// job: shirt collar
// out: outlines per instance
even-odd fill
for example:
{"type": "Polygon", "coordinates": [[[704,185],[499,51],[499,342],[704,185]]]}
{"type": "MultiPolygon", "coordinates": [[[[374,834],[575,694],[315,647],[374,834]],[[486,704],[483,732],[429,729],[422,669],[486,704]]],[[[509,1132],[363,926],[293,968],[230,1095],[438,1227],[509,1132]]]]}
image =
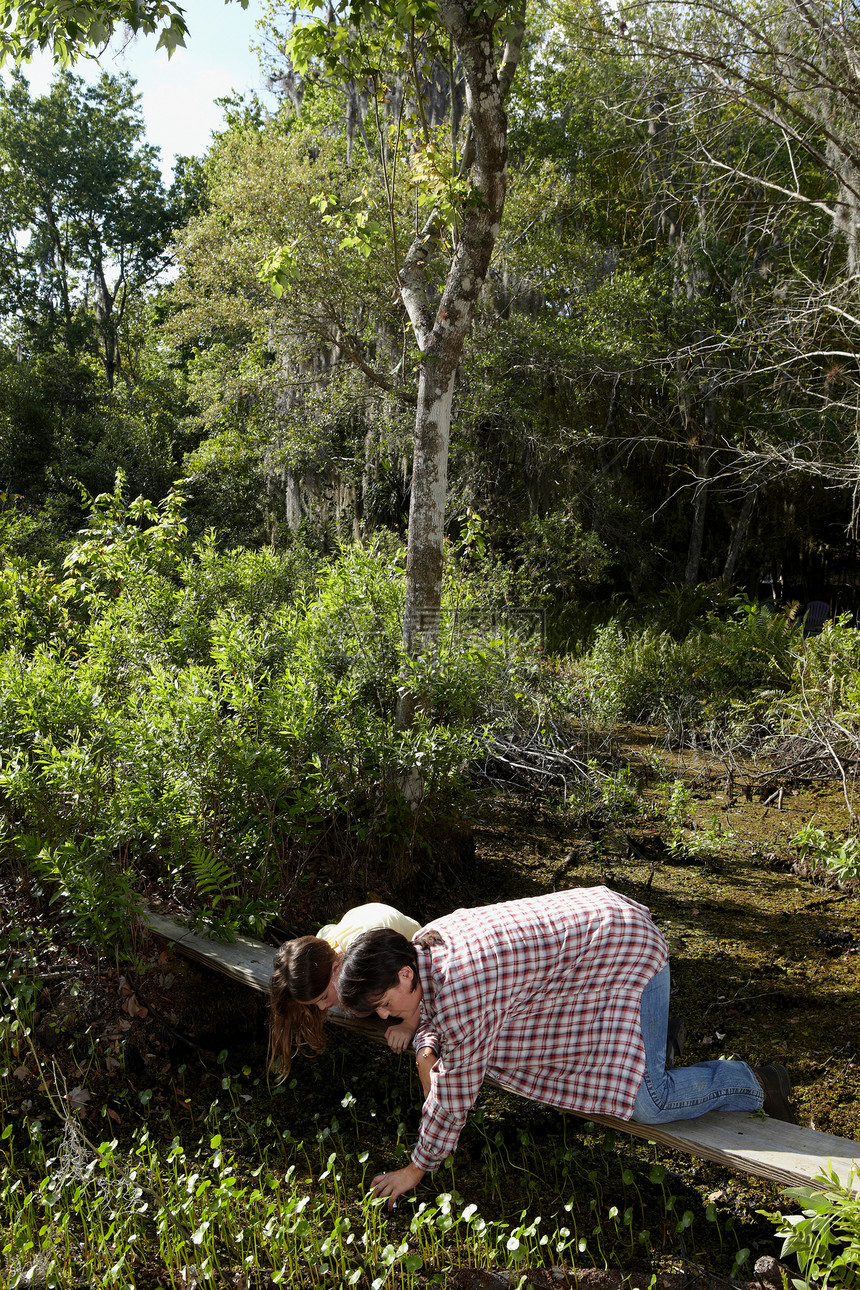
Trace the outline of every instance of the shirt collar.
{"type": "Polygon", "coordinates": [[[432,952],[430,948],[415,946],[417,956],[418,976],[422,989],[422,999],[420,1005],[421,1016],[426,1020],[432,1019],[435,1014],[435,991],[434,986],[432,952]]]}

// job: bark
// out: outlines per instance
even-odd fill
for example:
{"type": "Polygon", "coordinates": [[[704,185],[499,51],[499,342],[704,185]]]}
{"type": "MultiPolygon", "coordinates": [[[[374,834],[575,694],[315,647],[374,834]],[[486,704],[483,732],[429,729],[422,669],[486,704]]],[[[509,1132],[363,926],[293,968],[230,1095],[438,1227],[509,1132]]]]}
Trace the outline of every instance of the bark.
{"type": "Polygon", "coordinates": [[[116,295],[109,290],[101,261],[97,260],[94,265],[95,293],[94,303],[96,320],[102,342],[102,359],[109,391],[113,389],[119,366],[119,354],[114,313],[116,295]]]}
{"type": "Polygon", "coordinates": [[[676,243],[680,235],[679,204],[672,188],[672,178],[675,142],[675,131],[670,126],[667,97],[663,90],[657,90],[652,101],[647,127],[649,140],[645,173],[646,183],[651,192],[651,208],[653,235],[655,242],[666,241],[670,246],[676,243]]]}
{"type": "MultiPolygon", "coordinates": [[[[434,214],[407,252],[400,270],[401,295],[422,353],[416,416],[410,507],[403,639],[408,654],[413,657],[437,645],[441,607],[444,525],[451,412],[456,373],[464,342],[487,272],[501,223],[507,183],[507,122],[503,101],[515,73],[524,34],[524,4],[507,43],[500,66],[496,66],[492,21],[483,13],[474,18],[472,3],[442,3],[438,13],[450,36],[464,75],[470,134],[467,152],[473,195],[467,207],[441,299],[435,312],[430,303],[427,268],[440,234],[434,214]]],[[[403,689],[398,706],[398,726],[407,728],[414,714],[414,697],[403,689]]]]}
{"type": "Polygon", "coordinates": [[[351,167],[355,130],[359,132],[368,158],[372,160],[373,154],[364,124],[364,118],[366,110],[366,103],[362,104],[362,96],[359,91],[355,79],[351,78],[347,86],[346,128],[347,148],[347,165],[351,167]]]}
{"type": "Polygon", "coordinates": [[[612,463],[609,454],[609,447],[614,426],[618,399],[618,388],[620,380],[620,374],[616,373],[613,381],[604,429],[603,435],[598,446],[598,456],[601,475],[605,477],[609,472],[612,463]]]}
{"type": "Polygon", "coordinates": [[[64,321],[67,328],[71,326],[72,316],[72,311],[68,285],[69,275],[64,249],[62,233],[59,228],[57,218],[50,198],[46,198],[43,203],[46,221],[50,231],[59,270],[58,282],[62,303],[64,321]]]}
{"type": "Polygon", "coordinates": [[[684,587],[689,588],[695,585],[698,579],[705,527],[709,489],[708,480],[700,480],[695,496],[694,511],[684,579],[684,587]]]}
{"type": "Polygon", "coordinates": [[[744,548],[751,518],[757,494],[757,488],[752,488],[746,495],[733,528],[722,576],[728,581],[732,580],[740,556],[744,548]]]}
{"type": "Polygon", "coordinates": [[[705,422],[699,456],[698,475],[699,480],[695,494],[694,509],[684,582],[686,588],[694,586],[698,580],[705,528],[710,489],[711,459],[715,425],[715,408],[709,391],[705,399],[705,422]]]}

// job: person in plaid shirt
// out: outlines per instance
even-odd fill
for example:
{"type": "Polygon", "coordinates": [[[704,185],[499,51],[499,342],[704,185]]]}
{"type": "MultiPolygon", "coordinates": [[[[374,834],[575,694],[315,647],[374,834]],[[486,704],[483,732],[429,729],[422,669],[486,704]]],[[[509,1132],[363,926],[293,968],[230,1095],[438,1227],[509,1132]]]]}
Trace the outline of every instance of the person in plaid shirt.
{"type": "Polygon", "coordinates": [[[435,1057],[417,1143],[408,1167],[373,1178],[372,1189],[393,1203],[453,1151],[485,1076],[530,1099],[585,1114],[604,1114],[651,1124],[699,1116],[710,1110],[755,1111],[761,1109],[791,1119],[789,1079],[781,1066],[754,1069],[740,1061],[717,1061],[666,1071],[666,1045],[669,993],[668,948],[646,907],[603,886],[457,911],[424,927],[411,942],[386,928],[358,937],[344,958],[337,988],[347,1011],[379,1014],[418,1024],[413,1043],[419,1055],[435,1057]]]}

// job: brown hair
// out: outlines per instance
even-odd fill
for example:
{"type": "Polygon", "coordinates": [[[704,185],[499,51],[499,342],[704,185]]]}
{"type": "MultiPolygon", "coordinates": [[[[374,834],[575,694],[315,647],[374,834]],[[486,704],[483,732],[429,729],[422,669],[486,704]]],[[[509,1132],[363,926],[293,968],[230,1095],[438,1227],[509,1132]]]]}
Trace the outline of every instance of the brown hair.
{"type": "Polygon", "coordinates": [[[378,928],[364,933],[353,941],[344,958],[338,979],[338,992],[346,1011],[358,1015],[374,1010],[385,991],[398,984],[400,970],[407,965],[413,972],[413,992],[418,981],[418,960],[415,945],[398,932],[389,928],[378,928]]]}
{"type": "Polygon", "coordinates": [[[324,1030],[325,1012],[309,1003],[321,996],[329,986],[336,957],[335,949],[324,940],[309,935],[282,943],[276,954],[270,988],[270,1045],[268,1069],[277,1063],[282,1078],[288,1074],[293,1055],[304,1049],[320,1055],[326,1044],[324,1030]]]}

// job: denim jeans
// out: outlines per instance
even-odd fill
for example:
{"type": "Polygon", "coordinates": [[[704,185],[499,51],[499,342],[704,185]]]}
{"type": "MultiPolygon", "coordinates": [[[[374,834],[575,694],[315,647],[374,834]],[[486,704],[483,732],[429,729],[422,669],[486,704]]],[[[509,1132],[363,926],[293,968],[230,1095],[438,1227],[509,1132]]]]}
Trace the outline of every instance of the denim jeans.
{"type": "Polygon", "coordinates": [[[763,1106],[764,1094],[751,1068],[745,1062],[716,1060],[666,1071],[665,1065],[670,986],[670,969],[668,964],[647,983],[642,995],[640,1010],[641,1030],[645,1047],[646,1070],[636,1098],[632,1119],[638,1123],[655,1125],[695,1118],[712,1110],[755,1112],[763,1106]]]}

